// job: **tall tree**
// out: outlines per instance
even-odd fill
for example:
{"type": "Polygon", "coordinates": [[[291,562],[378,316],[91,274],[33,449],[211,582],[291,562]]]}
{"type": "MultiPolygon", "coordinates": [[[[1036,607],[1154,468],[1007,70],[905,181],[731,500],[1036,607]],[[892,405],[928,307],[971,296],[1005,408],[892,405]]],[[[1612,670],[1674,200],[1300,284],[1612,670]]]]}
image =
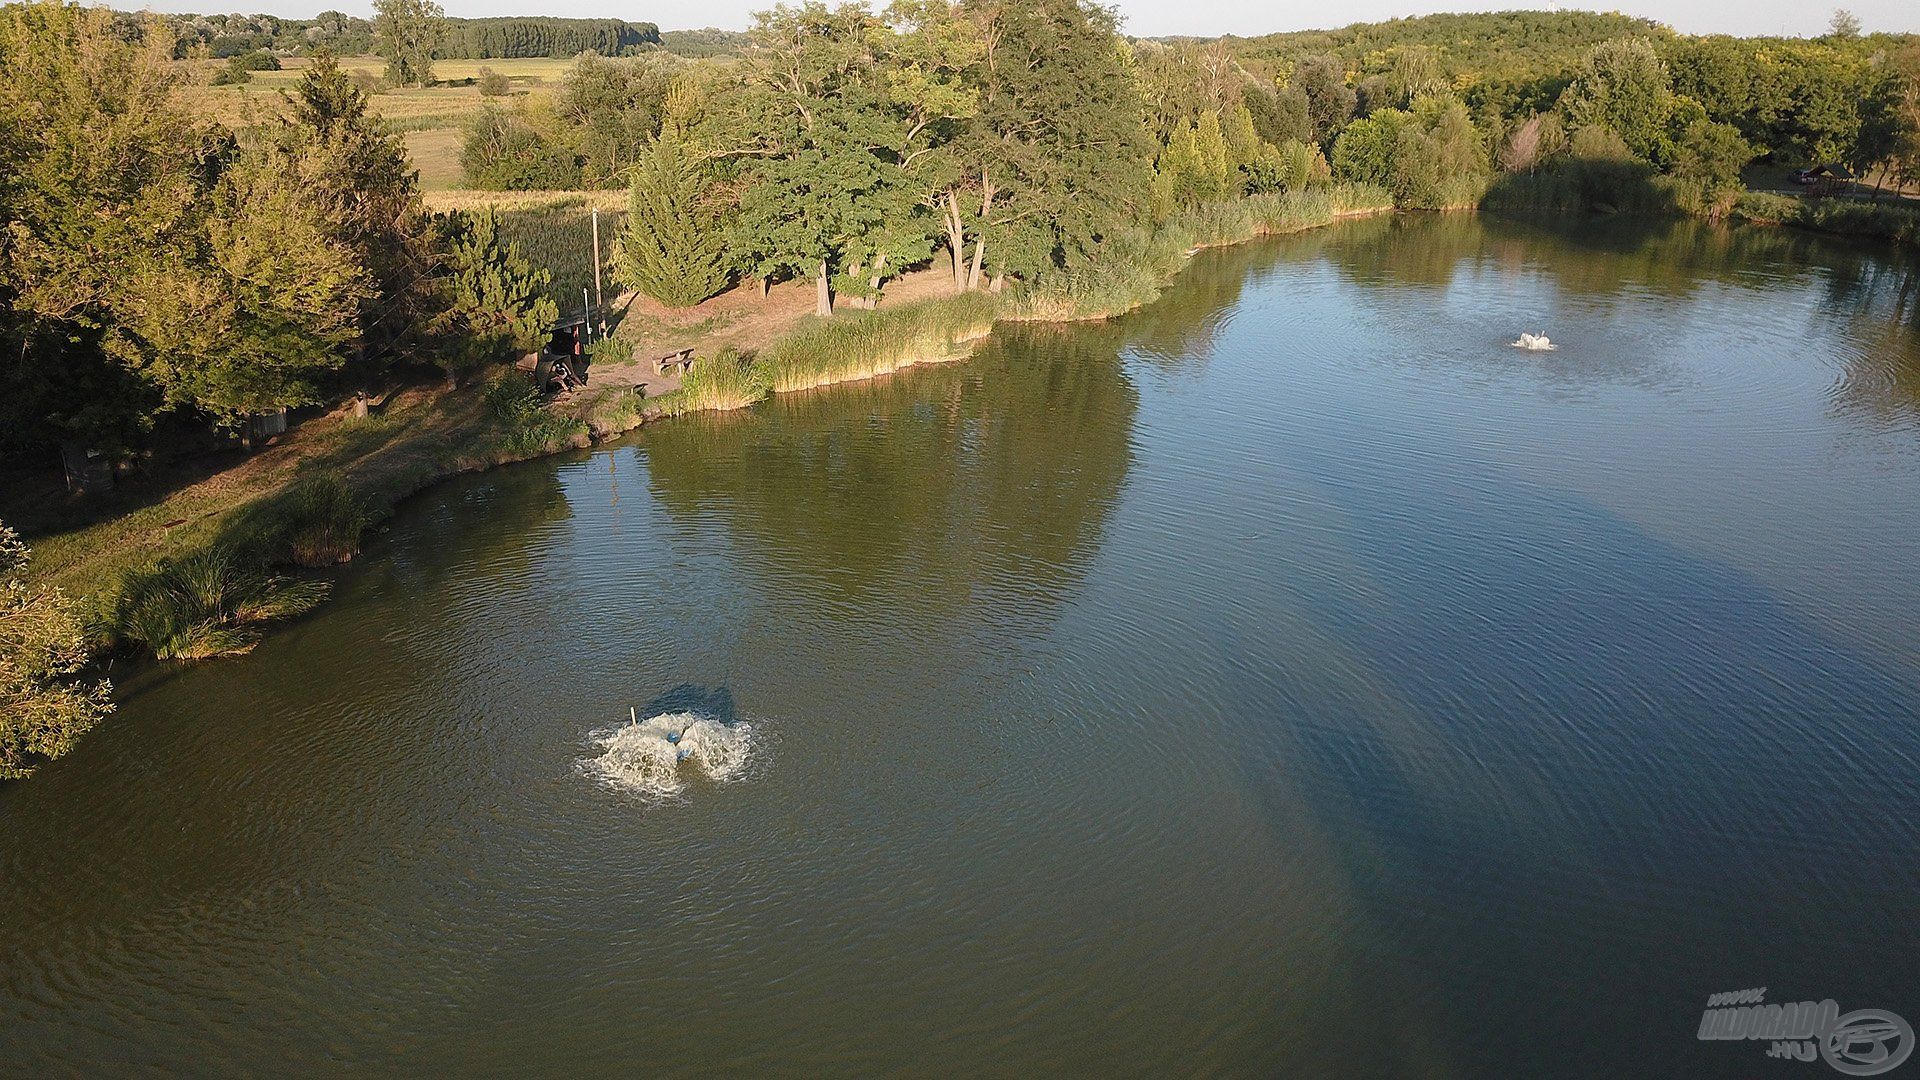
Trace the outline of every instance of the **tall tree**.
{"type": "Polygon", "coordinates": [[[963,148],[979,199],[968,284],[977,287],[989,259],[996,280],[1009,273],[1032,281],[1086,261],[1104,237],[1150,212],[1152,143],[1113,10],[1079,0],[972,0],[969,6],[985,40],[979,113],[963,148]]]}
{"type": "Polygon", "coordinates": [[[199,291],[198,256],[207,195],[221,162],[233,151],[231,141],[181,108],[174,97],[178,77],[170,40],[159,29],[131,42],[116,33],[110,12],[47,2],[0,8],[0,116],[9,118],[8,165],[0,182],[8,212],[0,248],[0,290],[13,312],[5,366],[13,386],[6,405],[23,408],[18,428],[104,449],[131,446],[150,425],[162,393],[155,377],[180,329],[156,303],[199,291]]]}
{"type": "Polygon", "coordinates": [[[1598,44],[1586,54],[1573,80],[1560,97],[1559,108],[1574,133],[1584,128],[1604,127],[1616,134],[1636,156],[1663,165],[1670,162],[1672,144],[1668,126],[1675,103],[1668,68],[1647,38],[1630,38],[1598,44]]]}
{"type": "Polygon", "coordinates": [[[1306,57],[1294,67],[1289,84],[1304,97],[1312,140],[1328,147],[1353,116],[1356,104],[1356,93],[1347,83],[1345,65],[1331,54],[1306,57]]]}
{"type": "Polygon", "coordinates": [[[753,32],[756,48],[733,120],[737,139],[730,152],[747,157],[750,184],[742,195],[734,230],[735,244],[752,274],[765,280],[775,276],[812,277],[816,283],[816,313],[832,314],[834,285],[856,285],[859,266],[892,241],[883,234],[909,219],[921,200],[888,153],[905,141],[906,120],[884,108],[885,86],[871,42],[880,26],[865,8],[852,3],[833,10],[811,1],[800,8],[782,6],[760,14],[753,32]]]}
{"type": "Polygon", "coordinates": [[[427,217],[419,195],[418,180],[399,137],[369,111],[366,95],[325,52],[317,54],[289,95],[287,113],[275,141],[288,180],[304,192],[329,238],[343,245],[369,276],[372,288],[357,306],[347,375],[359,387],[359,408],[364,411],[368,387],[432,318],[436,300],[427,217]]]}
{"type": "Polygon", "coordinates": [[[427,86],[433,82],[433,54],[447,36],[448,24],[442,7],[433,0],[376,0],[374,24],[376,51],[386,62],[386,79],[393,86],[427,86]]]}

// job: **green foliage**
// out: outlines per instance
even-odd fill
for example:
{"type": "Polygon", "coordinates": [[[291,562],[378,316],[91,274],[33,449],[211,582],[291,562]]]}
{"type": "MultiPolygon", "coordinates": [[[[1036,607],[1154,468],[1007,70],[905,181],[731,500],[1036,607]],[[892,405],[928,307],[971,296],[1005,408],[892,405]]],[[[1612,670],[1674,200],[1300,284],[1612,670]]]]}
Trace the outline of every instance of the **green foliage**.
{"type": "Polygon", "coordinates": [[[552,102],[555,126],[550,137],[569,148],[581,162],[580,184],[594,188],[622,186],[626,182],[630,171],[666,122],[669,96],[689,65],[684,61],[667,53],[650,53],[630,58],[609,59],[591,52],[580,55],[568,69],[552,102]]]}
{"type": "Polygon", "coordinates": [[[1303,96],[1311,140],[1323,146],[1330,145],[1348,123],[1356,108],[1357,96],[1348,84],[1346,67],[1340,59],[1329,55],[1307,56],[1294,65],[1288,84],[1303,96]]]}
{"type": "Polygon", "coordinates": [[[489,363],[537,348],[558,316],[557,304],[546,294],[552,280],[549,270],[535,270],[519,250],[501,236],[498,215],[490,207],[474,214],[457,212],[437,218],[443,251],[442,270],[443,309],[437,322],[438,355],[450,382],[489,363]]]}
{"type": "Polygon", "coordinates": [[[578,157],[569,149],[550,140],[522,111],[491,106],[482,109],[469,121],[462,145],[461,159],[466,185],[481,190],[565,190],[581,186],[581,171],[578,157]]]}
{"type": "Polygon", "coordinates": [[[1597,127],[1613,131],[1637,157],[1662,164],[1671,160],[1670,118],[1675,103],[1668,69],[1648,38],[1631,38],[1601,43],[1588,52],[1557,105],[1576,136],[1583,129],[1597,127]]]}
{"type": "Polygon", "coordinates": [[[288,98],[290,112],[275,135],[284,181],[302,193],[321,223],[321,231],[334,243],[339,244],[366,273],[372,286],[353,309],[353,336],[349,346],[361,359],[345,373],[363,382],[386,370],[397,354],[425,326],[435,301],[429,221],[420,200],[418,182],[400,138],[368,111],[366,94],[339,67],[332,57],[323,53],[315,57],[288,98]]]}
{"type": "Polygon", "coordinates": [[[476,87],[482,97],[500,97],[509,95],[512,91],[510,79],[506,75],[487,67],[483,66],[478,69],[476,87]]]}
{"type": "Polygon", "coordinates": [[[193,660],[245,652],[259,642],[259,624],[295,617],[317,605],[330,591],[326,582],[297,580],[268,574],[231,547],[217,546],[127,577],[121,585],[112,621],[121,639],[143,646],[161,660],[193,660]]]}
{"type": "Polygon", "coordinates": [[[253,71],[269,71],[282,69],[279,60],[273,53],[263,49],[257,49],[244,53],[239,53],[227,58],[227,62],[211,81],[213,85],[243,84],[251,80],[253,71]]]}
{"type": "Polygon", "coordinates": [[[1687,126],[1677,144],[1672,174],[1704,206],[1729,204],[1741,191],[1740,172],[1754,157],[1754,152],[1733,126],[1697,118],[1687,126]]]}
{"type": "Polygon", "coordinates": [[[653,23],[631,23],[615,19],[588,19],[520,16],[446,20],[446,33],[435,55],[442,57],[505,58],[540,57],[569,58],[588,51],[605,57],[634,53],[661,42],[661,33],[653,23]]]}
{"type": "Polygon", "coordinates": [[[689,307],[724,289],[729,279],[725,235],[709,198],[706,172],[682,134],[669,130],[653,143],[635,169],[626,222],[620,235],[619,280],[672,307],[689,307]]]}
{"type": "Polygon", "coordinates": [[[401,87],[430,85],[433,81],[433,60],[435,52],[449,31],[444,11],[434,0],[375,0],[374,30],[376,51],[386,62],[386,78],[389,85],[401,87]]]}
{"type": "Polygon", "coordinates": [[[517,373],[509,372],[497,378],[489,385],[486,395],[487,408],[497,427],[497,446],[502,460],[518,460],[571,445],[586,430],[579,420],[559,415],[546,406],[539,391],[517,373]]]}
{"type": "Polygon", "coordinates": [[[1337,30],[1314,30],[1230,39],[1237,55],[1252,68],[1282,76],[1309,56],[1333,56],[1342,67],[1369,76],[1390,76],[1398,59],[1413,50],[1426,50],[1452,85],[1479,85],[1500,79],[1516,86],[1571,70],[1591,46],[1630,35],[1662,39],[1672,35],[1666,27],[1643,18],[1579,11],[1550,13],[1533,9],[1477,14],[1440,14],[1350,25],[1337,30]]]}
{"type": "Polygon", "coordinates": [[[27,777],[39,763],[64,755],[84,733],[108,715],[113,707],[108,683],[79,680],[88,656],[87,637],[80,609],[58,589],[30,585],[25,578],[29,552],[12,529],[0,523],[0,781],[27,777]]]}

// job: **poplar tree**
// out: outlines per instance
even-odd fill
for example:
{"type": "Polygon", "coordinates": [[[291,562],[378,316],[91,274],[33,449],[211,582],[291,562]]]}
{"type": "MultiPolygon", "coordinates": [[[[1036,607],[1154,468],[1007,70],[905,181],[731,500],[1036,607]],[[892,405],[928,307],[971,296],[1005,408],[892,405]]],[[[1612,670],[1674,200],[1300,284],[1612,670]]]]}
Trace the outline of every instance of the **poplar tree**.
{"type": "Polygon", "coordinates": [[[386,79],[392,85],[401,87],[430,85],[433,81],[433,53],[446,38],[448,27],[443,8],[432,0],[376,0],[374,26],[377,53],[386,61],[386,79]]]}

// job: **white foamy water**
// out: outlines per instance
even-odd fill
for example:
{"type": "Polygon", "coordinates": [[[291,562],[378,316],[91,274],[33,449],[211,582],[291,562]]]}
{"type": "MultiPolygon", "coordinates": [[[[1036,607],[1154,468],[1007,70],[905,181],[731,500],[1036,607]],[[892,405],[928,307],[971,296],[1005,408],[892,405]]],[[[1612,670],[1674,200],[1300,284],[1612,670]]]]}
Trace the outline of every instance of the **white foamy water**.
{"type": "Polygon", "coordinates": [[[682,791],[689,776],[698,772],[717,782],[738,776],[746,765],[751,744],[751,725],[745,723],[729,724],[693,713],[670,713],[591,733],[588,741],[599,753],[580,762],[584,771],[616,789],[656,796],[673,796],[682,791]]]}

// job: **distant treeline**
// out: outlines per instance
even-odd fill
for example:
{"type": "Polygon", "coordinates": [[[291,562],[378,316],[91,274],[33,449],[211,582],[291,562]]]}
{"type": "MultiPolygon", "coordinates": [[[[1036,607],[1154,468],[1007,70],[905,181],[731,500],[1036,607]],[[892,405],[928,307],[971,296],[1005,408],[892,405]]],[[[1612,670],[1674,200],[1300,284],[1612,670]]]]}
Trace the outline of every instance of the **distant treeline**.
{"type": "Polygon", "coordinates": [[[571,57],[590,50],[604,56],[625,55],[661,44],[661,33],[653,23],[633,23],[612,19],[575,19],[551,17],[500,17],[473,19],[449,19],[448,34],[436,54],[445,58],[480,58],[571,57]]]}
{"type": "MultiPolygon", "coordinates": [[[[552,17],[501,17],[472,19],[448,18],[446,38],[435,54],[441,58],[479,58],[571,57],[588,50],[607,55],[626,55],[662,46],[661,34],[656,24],[612,19],[575,19],[552,17]]],[[[338,55],[362,54],[375,50],[374,32],[371,21],[330,10],[307,20],[278,18],[270,15],[161,15],[177,36],[177,52],[182,57],[201,45],[216,59],[265,50],[283,53],[304,53],[323,46],[338,55]]],[[[115,13],[124,38],[136,34],[139,14],[115,13]]],[[[724,33],[719,31],[700,31],[691,34],[724,33]]]]}

